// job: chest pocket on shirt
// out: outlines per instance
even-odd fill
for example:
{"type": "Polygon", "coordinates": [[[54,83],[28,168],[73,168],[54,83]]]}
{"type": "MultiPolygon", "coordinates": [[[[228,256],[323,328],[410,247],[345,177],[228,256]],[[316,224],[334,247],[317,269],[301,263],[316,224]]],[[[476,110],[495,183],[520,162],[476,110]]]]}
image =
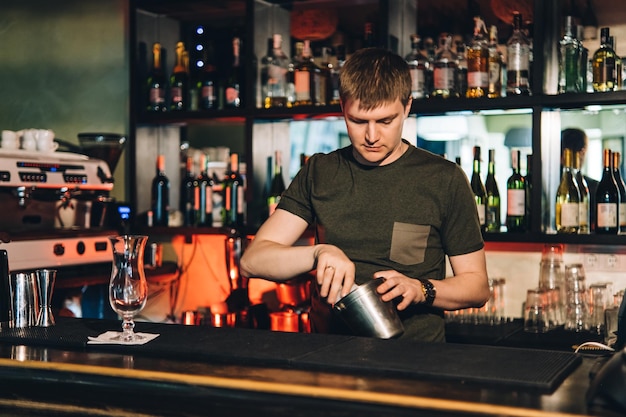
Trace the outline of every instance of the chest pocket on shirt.
{"type": "Polygon", "coordinates": [[[431,226],[410,224],[406,223],[394,222],[390,252],[390,259],[395,262],[405,265],[410,265],[424,262],[425,253],[427,246],[428,238],[431,226]]]}

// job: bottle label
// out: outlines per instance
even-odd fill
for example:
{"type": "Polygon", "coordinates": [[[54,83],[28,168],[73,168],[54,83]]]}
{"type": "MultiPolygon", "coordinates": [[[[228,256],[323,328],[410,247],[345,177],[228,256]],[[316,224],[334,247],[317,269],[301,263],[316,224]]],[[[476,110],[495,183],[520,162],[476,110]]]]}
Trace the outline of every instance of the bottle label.
{"type": "Polygon", "coordinates": [[[479,219],[479,223],[481,226],[485,225],[485,206],[486,205],[477,203],[477,211],[479,219]]]}
{"type": "Polygon", "coordinates": [[[518,46],[513,47],[508,50],[508,62],[507,66],[509,71],[528,71],[529,67],[528,52],[523,48],[518,45],[518,46]]]}
{"type": "Polygon", "coordinates": [[[613,228],[618,226],[618,208],[616,203],[597,203],[597,226],[600,228],[613,228]]]}
{"type": "Polygon", "coordinates": [[[619,223],[620,227],[622,227],[626,226],[626,203],[620,203],[619,206],[619,223]]]}
{"type": "Polygon", "coordinates": [[[173,103],[179,103],[183,101],[183,99],[182,88],[178,87],[172,87],[171,90],[171,99],[173,103]]]}
{"type": "Polygon", "coordinates": [[[525,190],[521,189],[508,189],[507,192],[507,215],[512,216],[525,216],[525,190]]]}
{"type": "Polygon", "coordinates": [[[413,98],[422,98],[424,95],[425,78],[424,74],[424,70],[420,68],[411,68],[410,71],[412,83],[411,90],[412,88],[412,94],[413,98]]]}
{"type": "Polygon", "coordinates": [[[561,203],[561,210],[560,215],[561,217],[560,222],[560,226],[570,228],[579,226],[579,216],[580,212],[579,203],[561,203]]]}
{"type": "Polygon", "coordinates": [[[486,72],[473,71],[475,72],[468,72],[468,88],[487,88],[489,83],[489,74],[486,72]]]}
{"type": "Polygon", "coordinates": [[[202,87],[201,94],[202,101],[207,104],[214,105],[216,101],[216,95],[215,88],[213,84],[209,85],[205,85],[202,87]]]}
{"type": "Polygon", "coordinates": [[[165,101],[165,93],[163,88],[151,88],[149,94],[149,99],[151,104],[163,104],[165,101]]]}
{"type": "Polygon", "coordinates": [[[306,71],[297,71],[294,73],[295,89],[295,95],[297,101],[306,101],[311,100],[310,81],[310,72],[306,71]]]}
{"type": "Polygon", "coordinates": [[[433,74],[434,88],[443,90],[448,89],[452,89],[454,86],[454,68],[449,68],[446,67],[442,68],[435,68],[433,74]]]}
{"type": "Polygon", "coordinates": [[[239,104],[239,90],[237,86],[230,86],[225,89],[225,96],[226,104],[230,106],[238,106],[239,104]]]}
{"type": "Polygon", "coordinates": [[[588,203],[579,203],[579,224],[582,230],[587,230],[589,226],[589,208],[588,203]]]}

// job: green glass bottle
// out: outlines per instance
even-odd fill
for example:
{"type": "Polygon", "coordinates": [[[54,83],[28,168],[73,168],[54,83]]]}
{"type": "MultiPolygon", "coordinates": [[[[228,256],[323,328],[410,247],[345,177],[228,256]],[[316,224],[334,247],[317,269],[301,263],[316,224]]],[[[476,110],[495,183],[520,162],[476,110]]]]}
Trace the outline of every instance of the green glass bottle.
{"type": "Polygon", "coordinates": [[[526,213],[526,205],[525,200],[526,198],[525,181],[524,177],[520,174],[520,150],[512,150],[511,155],[512,174],[507,181],[507,209],[506,224],[508,232],[524,232],[527,230],[526,213]]]}
{"type": "Polygon", "coordinates": [[[473,191],[477,209],[479,221],[481,229],[485,230],[486,218],[485,213],[487,198],[485,187],[480,177],[480,147],[476,146],[473,149],[474,156],[473,163],[473,169],[470,182],[472,191],[473,191]]]}
{"type": "Polygon", "coordinates": [[[495,176],[495,150],[490,148],[489,152],[488,173],[486,178],[485,185],[487,199],[486,210],[486,231],[491,232],[499,232],[501,225],[501,207],[500,196],[495,176]]]}

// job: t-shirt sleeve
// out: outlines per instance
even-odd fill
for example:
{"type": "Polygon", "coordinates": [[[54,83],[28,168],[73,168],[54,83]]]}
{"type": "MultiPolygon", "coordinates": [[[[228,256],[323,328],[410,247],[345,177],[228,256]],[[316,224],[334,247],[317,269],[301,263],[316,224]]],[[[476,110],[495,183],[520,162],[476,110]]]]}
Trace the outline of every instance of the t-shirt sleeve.
{"type": "Polygon", "coordinates": [[[312,175],[317,158],[317,155],[312,155],[307,162],[296,175],[286,190],[285,190],[277,207],[287,211],[300,217],[310,225],[314,222],[315,215],[312,208],[310,196],[311,195],[312,175]]]}
{"type": "Polygon", "coordinates": [[[474,198],[469,182],[464,172],[457,165],[452,173],[450,184],[450,194],[451,192],[450,204],[447,208],[447,214],[446,219],[443,225],[442,240],[442,244],[447,255],[452,256],[460,255],[470,253],[482,249],[484,245],[474,198]]]}

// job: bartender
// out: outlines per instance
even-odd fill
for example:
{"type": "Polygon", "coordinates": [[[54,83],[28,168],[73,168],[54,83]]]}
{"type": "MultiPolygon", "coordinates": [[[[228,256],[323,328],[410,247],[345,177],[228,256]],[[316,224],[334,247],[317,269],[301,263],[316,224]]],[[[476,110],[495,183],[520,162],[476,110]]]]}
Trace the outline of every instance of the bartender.
{"type": "Polygon", "coordinates": [[[354,53],[345,63],[340,76],[341,107],[351,144],[330,153],[313,155],[299,172],[283,195],[276,210],[261,227],[241,258],[241,271],[244,276],[283,281],[314,269],[317,285],[313,285],[310,316],[312,331],[327,333],[349,333],[332,313],[332,305],[340,298],[348,294],[354,283],[359,284],[381,277],[386,280],[377,289],[384,301],[395,301],[405,329],[402,339],[445,342],[444,311],[481,306],[490,298],[483,242],[473,195],[466,176],[455,163],[412,145],[402,138],[403,123],[411,109],[411,78],[408,66],[402,57],[381,48],[364,48],[354,53]],[[316,243],[310,247],[293,245],[311,224],[316,227],[316,243]],[[446,277],[446,255],[454,275],[446,277]]]}

